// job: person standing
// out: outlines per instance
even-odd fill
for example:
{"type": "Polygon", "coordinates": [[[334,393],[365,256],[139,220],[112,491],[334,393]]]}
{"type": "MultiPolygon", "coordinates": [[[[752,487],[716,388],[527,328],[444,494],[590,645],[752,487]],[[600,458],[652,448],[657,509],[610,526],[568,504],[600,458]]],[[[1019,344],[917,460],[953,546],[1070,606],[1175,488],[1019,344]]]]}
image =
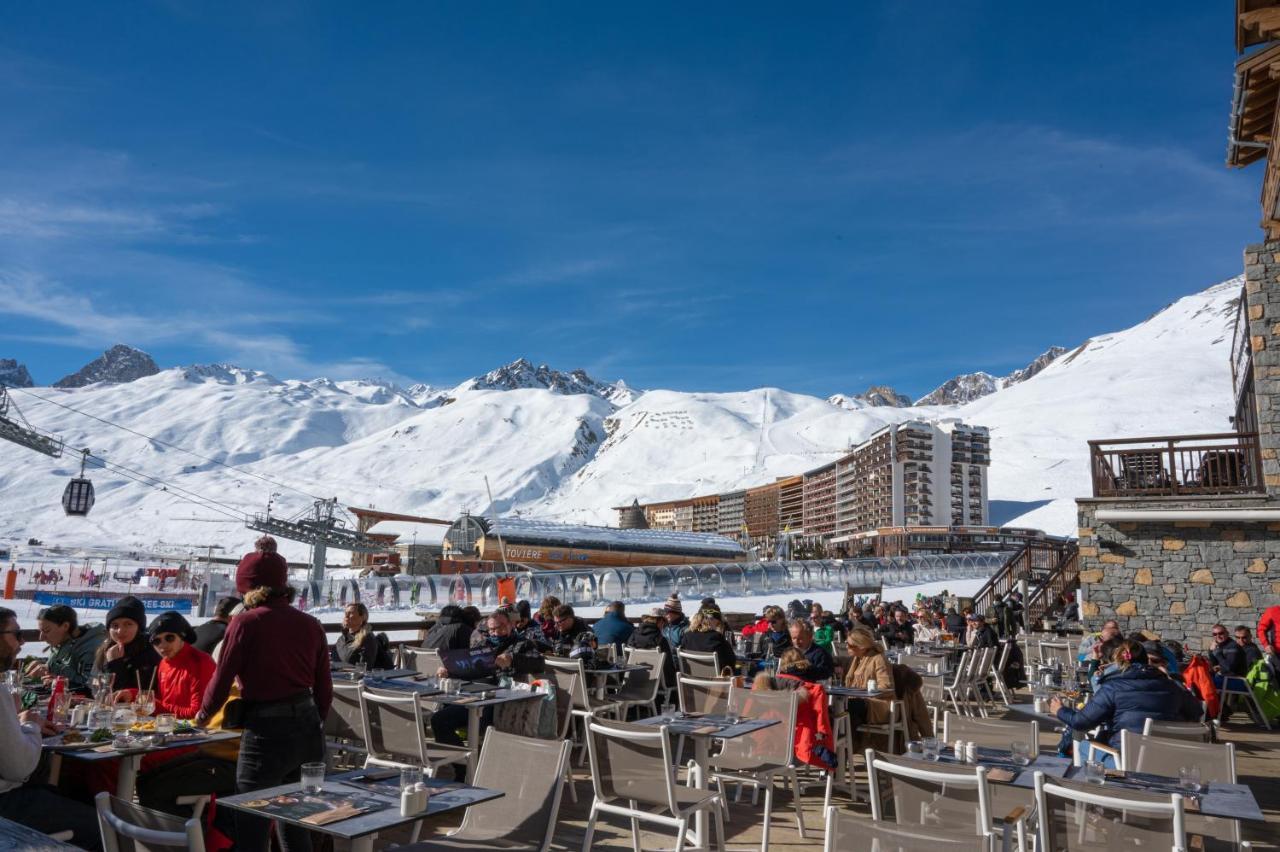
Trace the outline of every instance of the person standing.
{"type": "MultiPolygon", "coordinates": [[[[291,606],[296,591],[288,585],[288,567],[273,538],[264,535],[255,542],[255,551],[242,557],[236,572],[236,588],[244,597],[245,610],[229,623],[214,680],[206,691],[196,722],[202,726],[224,705],[234,680],[239,679],[243,701],[243,733],[236,773],[236,791],[242,793],[298,781],[303,763],[324,761],[325,748],[322,724],[333,700],[329,653],[324,629],[315,618],[291,606]]],[[[238,848],[260,852],[268,847],[269,822],[262,818],[236,813],[238,848]]],[[[292,825],[284,827],[280,838],[284,852],[309,852],[311,845],[307,830],[292,825]]]]}

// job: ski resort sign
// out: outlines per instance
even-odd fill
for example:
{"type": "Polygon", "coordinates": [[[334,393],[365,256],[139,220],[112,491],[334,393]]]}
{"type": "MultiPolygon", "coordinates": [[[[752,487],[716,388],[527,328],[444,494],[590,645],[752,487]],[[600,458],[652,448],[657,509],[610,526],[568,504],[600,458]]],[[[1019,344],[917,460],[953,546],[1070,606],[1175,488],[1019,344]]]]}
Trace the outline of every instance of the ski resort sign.
{"type": "MultiPolygon", "coordinates": [[[[45,592],[35,592],[34,601],[42,606],[64,605],[79,609],[110,610],[118,603],[119,597],[79,594],[68,594],[45,592]]],[[[190,614],[192,610],[192,601],[188,598],[162,597],[139,597],[147,612],[173,611],[184,614],[190,614]]]]}

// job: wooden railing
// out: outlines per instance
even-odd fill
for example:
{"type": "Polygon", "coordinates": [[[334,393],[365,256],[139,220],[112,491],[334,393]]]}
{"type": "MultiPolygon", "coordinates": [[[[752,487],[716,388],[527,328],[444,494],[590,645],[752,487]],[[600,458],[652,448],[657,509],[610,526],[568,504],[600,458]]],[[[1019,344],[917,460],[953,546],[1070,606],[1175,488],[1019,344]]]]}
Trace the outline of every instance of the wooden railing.
{"type": "Polygon", "coordinates": [[[1094,497],[1127,497],[1240,494],[1264,492],[1257,433],[1226,433],[1089,441],[1094,497]]]}
{"type": "Polygon", "coordinates": [[[1028,589],[1033,592],[1040,586],[1043,579],[1050,577],[1058,570],[1067,556],[1076,552],[1076,545],[1072,542],[1030,542],[1006,561],[1005,565],[982,586],[973,598],[975,612],[986,614],[997,600],[1003,599],[1012,591],[1016,590],[1024,579],[1028,581],[1028,589]]]}
{"type": "Polygon", "coordinates": [[[1055,607],[1063,593],[1076,591],[1079,587],[1079,555],[1077,546],[1073,543],[1062,554],[1058,563],[1052,571],[1039,585],[1032,587],[1025,603],[1025,623],[1029,629],[1055,607]]]}

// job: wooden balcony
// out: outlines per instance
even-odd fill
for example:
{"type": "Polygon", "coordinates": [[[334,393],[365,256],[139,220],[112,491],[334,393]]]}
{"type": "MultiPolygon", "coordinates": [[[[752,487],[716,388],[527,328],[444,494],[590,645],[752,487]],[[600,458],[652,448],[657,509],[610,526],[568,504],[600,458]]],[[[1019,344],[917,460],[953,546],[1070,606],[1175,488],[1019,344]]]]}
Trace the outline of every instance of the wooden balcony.
{"type": "Polygon", "coordinates": [[[1107,498],[1114,497],[1189,496],[1250,494],[1264,492],[1257,433],[1228,433],[1089,441],[1094,497],[1107,498]]]}

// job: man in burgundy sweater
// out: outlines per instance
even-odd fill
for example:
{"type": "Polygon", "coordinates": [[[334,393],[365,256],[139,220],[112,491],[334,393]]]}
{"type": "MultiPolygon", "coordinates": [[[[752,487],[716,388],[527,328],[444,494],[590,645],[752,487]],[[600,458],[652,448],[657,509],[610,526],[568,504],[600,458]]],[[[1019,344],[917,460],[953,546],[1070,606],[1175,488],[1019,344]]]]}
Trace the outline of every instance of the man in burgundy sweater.
{"type": "MultiPolygon", "coordinates": [[[[226,701],[233,681],[239,678],[244,706],[244,728],[236,774],[237,792],[243,793],[300,780],[300,765],[324,760],[323,720],[332,702],[329,649],[323,628],[315,618],[292,607],[294,590],[288,586],[287,565],[270,536],[262,536],[255,544],[255,551],[243,557],[237,568],[236,585],[247,607],[228,624],[216,673],[206,690],[196,724],[204,724],[226,701]]],[[[261,818],[236,813],[238,849],[267,850],[269,822],[261,818]]],[[[284,826],[280,843],[285,852],[311,849],[307,831],[291,826],[284,826]]]]}

